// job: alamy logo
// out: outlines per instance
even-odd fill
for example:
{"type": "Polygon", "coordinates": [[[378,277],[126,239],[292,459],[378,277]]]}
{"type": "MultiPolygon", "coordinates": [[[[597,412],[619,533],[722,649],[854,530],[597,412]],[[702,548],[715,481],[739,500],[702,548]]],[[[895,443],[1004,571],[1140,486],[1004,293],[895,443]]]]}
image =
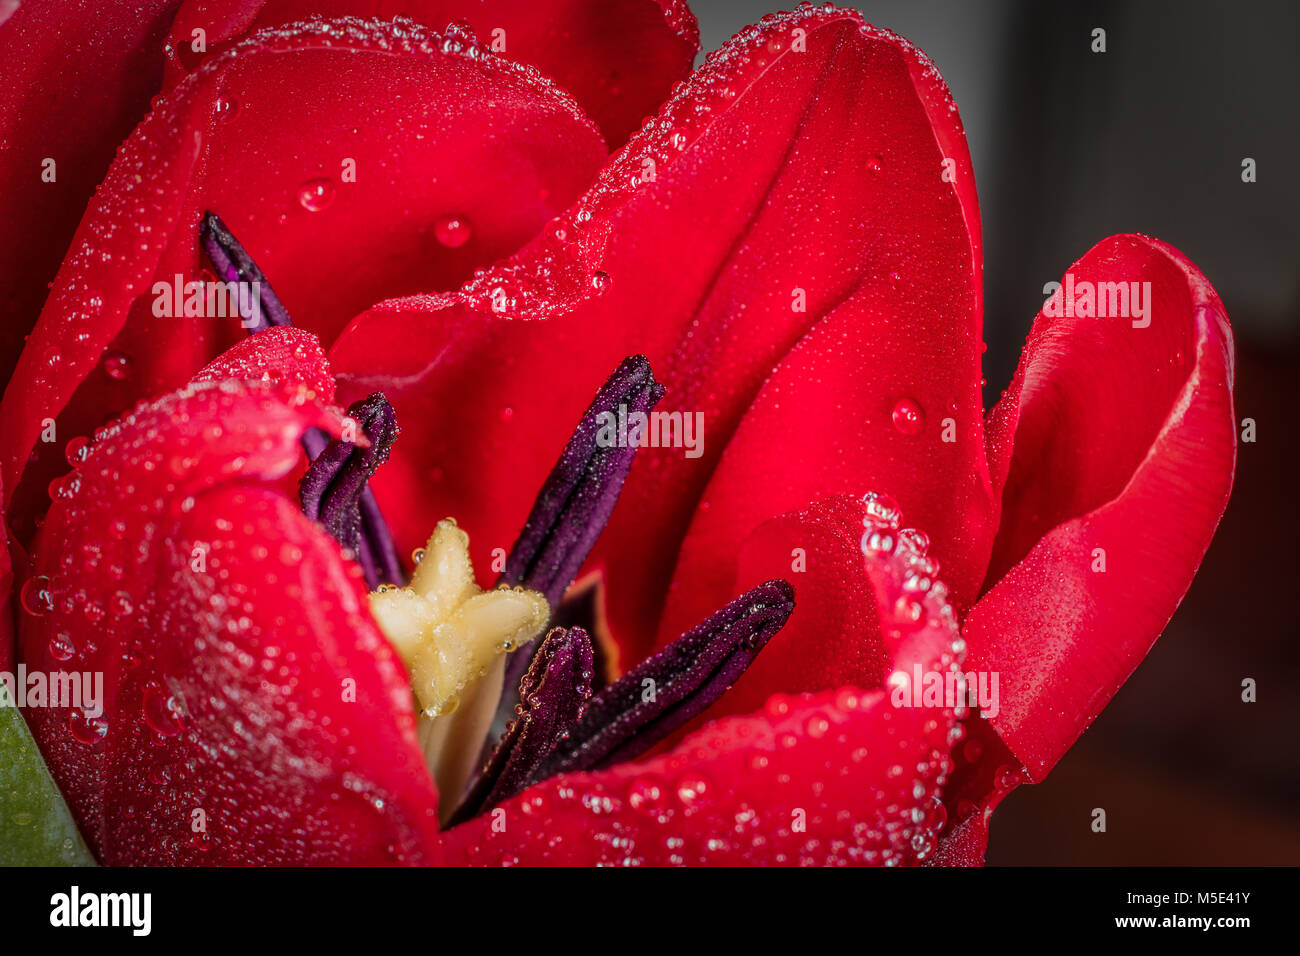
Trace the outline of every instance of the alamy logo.
{"type": "Polygon", "coordinates": [[[891,691],[891,703],[897,708],[924,707],[945,707],[951,709],[963,707],[978,709],[980,716],[992,719],[999,713],[999,671],[962,672],[958,670],[924,670],[918,662],[910,674],[902,670],[895,671],[888,680],[891,691]]]}
{"type": "Polygon", "coordinates": [[[1042,311],[1046,317],[1117,318],[1129,318],[1133,328],[1147,328],[1151,323],[1151,282],[1094,282],[1087,280],[1076,280],[1072,273],[1066,272],[1063,282],[1047,282],[1042,291],[1047,298],[1042,311]]]}
{"type": "Polygon", "coordinates": [[[629,412],[626,404],[620,404],[617,413],[611,410],[601,411],[596,417],[597,426],[596,445],[603,448],[618,447],[682,447],[686,458],[699,458],[703,454],[704,412],[667,412],[655,411],[648,414],[639,410],[629,412]]]}
{"type": "Polygon", "coordinates": [[[0,707],[17,706],[25,709],[37,707],[78,708],[89,718],[99,718],[104,712],[103,686],[104,676],[102,672],[61,671],[49,673],[27,670],[26,665],[19,663],[16,673],[0,670],[0,707]]]}
{"type": "Polygon", "coordinates": [[[151,931],[151,893],[82,893],[77,885],[73,885],[68,893],[56,893],[51,898],[50,924],[54,927],[130,927],[134,936],[148,936],[151,931]]]}
{"type": "Polygon", "coordinates": [[[152,289],[154,296],[152,311],[155,317],[238,317],[244,329],[257,328],[261,323],[260,281],[205,282],[196,280],[186,282],[182,274],[176,274],[171,282],[161,280],[155,283],[152,289]]]}

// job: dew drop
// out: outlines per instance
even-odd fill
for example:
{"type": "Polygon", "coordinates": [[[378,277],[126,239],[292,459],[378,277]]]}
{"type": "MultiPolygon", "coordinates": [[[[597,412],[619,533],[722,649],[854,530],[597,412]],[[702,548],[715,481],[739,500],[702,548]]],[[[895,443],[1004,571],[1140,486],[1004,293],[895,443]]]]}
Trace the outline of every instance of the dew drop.
{"type": "Polygon", "coordinates": [[[687,774],[678,780],[676,787],[676,793],[679,800],[684,804],[688,806],[702,802],[709,790],[708,782],[701,776],[694,774],[687,774]]]}
{"type": "Polygon", "coordinates": [[[866,168],[869,173],[877,176],[881,174],[884,168],[882,158],[878,155],[874,155],[867,160],[866,168]]]}
{"type": "Polygon", "coordinates": [[[995,785],[999,791],[1009,791],[1024,781],[1024,777],[1021,771],[1013,766],[1007,765],[1000,768],[997,772],[995,780],[995,785]]]}
{"type": "Polygon", "coordinates": [[[911,399],[903,398],[896,403],[892,412],[892,419],[895,429],[905,435],[916,435],[921,431],[924,425],[924,416],[918,404],[911,399]]]}
{"type": "Polygon", "coordinates": [[[105,715],[93,716],[78,710],[71,713],[68,723],[69,731],[76,740],[86,746],[92,747],[101,742],[107,734],[108,728],[108,719],[105,715]]]}
{"type": "Polygon", "coordinates": [[[65,447],[65,458],[70,466],[76,467],[84,461],[89,451],[89,440],[83,436],[78,436],[70,440],[65,447]]]}
{"type": "Polygon", "coordinates": [[[238,108],[237,100],[233,97],[226,95],[221,95],[216,101],[214,107],[214,112],[217,119],[221,121],[228,120],[234,116],[238,108]]]}
{"type": "Polygon", "coordinates": [[[154,732],[163,737],[177,737],[182,731],[180,706],[173,695],[162,685],[156,681],[151,683],[145,688],[143,706],[143,716],[146,723],[154,732]]]}
{"type": "Polygon", "coordinates": [[[635,779],[629,786],[627,793],[628,804],[632,809],[649,811],[661,805],[662,801],[662,791],[656,780],[644,777],[635,779]]]}
{"type": "Polygon", "coordinates": [[[104,353],[100,363],[108,377],[119,381],[124,380],[130,376],[132,368],[132,361],[130,357],[121,351],[111,350],[104,353]]]}
{"type": "Polygon", "coordinates": [[[65,634],[60,634],[51,638],[47,646],[48,651],[51,657],[60,662],[65,662],[71,659],[75,652],[75,647],[65,634]]]}
{"type": "Polygon", "coordinates": [[[305,182],[298,188],[297,197],[299,204],[306,210],[310,212],[319,212],[329,207],[335,199],[336,189],[334,182],[328,178],[319,178],[305,182]]]}
{"type": "Polygon", "coordinates": [[[41,575],[29,578],[23,585],[20,594],[20,603],[25,611],[34,616],[42,616],[49,613],[53,608],[54,604],[48,576],[41,575]]]}
{"type": "Polygon", "coordinates": [[[435,235],[439,243],[448,248],[457,248],[465,244],[472,237],[473,231],[471,223],[465,217],[457,215],[446,215],[437,219],[434,225],[435,235]]]}
{"type": "Polygon", "coordinates": [[[595,271],[591,278],[591,285],[597,294],[603,294],[609,287],[612,281],[608,273],[601,271],[595,271]]]}

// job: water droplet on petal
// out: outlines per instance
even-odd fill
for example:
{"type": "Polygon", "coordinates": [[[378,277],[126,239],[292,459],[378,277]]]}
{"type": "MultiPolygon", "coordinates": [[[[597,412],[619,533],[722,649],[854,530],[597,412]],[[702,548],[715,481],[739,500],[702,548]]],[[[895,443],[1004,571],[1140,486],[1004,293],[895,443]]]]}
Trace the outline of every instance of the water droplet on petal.
{"type": "Polygon", "coordinates": [[[181,709],[175,697],[161,684],[155,681],[147,686],[144,693],[143,716],[146,723],[154,732],[164,737],[176,737],[182,732],[181,709]]]}
{"type": "Polygon", "coordinates": [[[916,435],[921,431],[924,425],[924,416],[918,404],[909,398],[899,399],[892,410],[892,420],[895,428],[904,435],[916,435]]]}
{"type": "Polygon", "coordinates": [[[609,287],[612,281],[608,273],[601,271],[597,271],[593,273],[591,280],[592,288],[599,294],[604,293],[609,287]]]}
{"type": "Polygon", "coordinates": [[[25,611],[34,616],[41,616],[50,612],[53,608],[54,604],[48,576],[41,575],[29,578],[23,585],[20,594],[20,603],[25,611]]]}
{"type": "Polygon", "coordinates": [[[75,647],[65,634],[60,634],[51,638],[47,646],[50,656],[57,661],[65,662],[72,658],[75,652],[75,647]]]}
{"type": "Polygon", "coordinates": [[[336,188],[334,182],[328,178],[317,178],[304,183],[298,188],[297,196],[299,204],[306,210],[310,212],[317,212],[322,211],[332,204],[336,194],[336,188]]]}
{"type": "Polygon", "coordinates": [[[218,96],[213,109],[217,120],[228,120],[234,116],[237,111],[238,107],[237,101],[233,97],[226,95],[218,96]]]}
{"type": "Polygon", "coordinates": [[[682,803],[688,806],[698,804],[704,800],[709,790],[709,784],[704,778],[696,774],[688,773],[678,780],[676,788],[677,797],[682,803]]]}
{"type": "Polygon", "coordinates": [[[111,350],[104,353],[100,363],[109,378],[120,381],[129,377],[132,369],[132,361],[130,357],[121,351],[111,350]]]}
{"type": "Polygon", "coordinates": [[[879,175],[883,170],[883,161],[879,155],[873,155],[866,163],[866,170],[873,175],[879,175]]]}
{"type": "Polygon", "coordinates": [[[92,716],[82,711],[73,711],[69,718],[68,725],[69,731],[76,740],[86,746],[92,747],[101,742],[107,734],[108,728],[108,719],[105,715],[92,716]]]}
{"type": "Polygon", "coordinates": [[[70,440],[65,447],[65,457],[69,465],[76,467],[84,461],[89,451],[89,440],[83,436],[78,436],[70,440]]]}
{"type": "Polygon", "coordinates": [[[457,248],[465,244],[472,236],[473,231],[471,223],[465,217],[456,215],[447,215],[436,220],[434,227],[435,235],[440,244],[449,248],[457,248]]]}

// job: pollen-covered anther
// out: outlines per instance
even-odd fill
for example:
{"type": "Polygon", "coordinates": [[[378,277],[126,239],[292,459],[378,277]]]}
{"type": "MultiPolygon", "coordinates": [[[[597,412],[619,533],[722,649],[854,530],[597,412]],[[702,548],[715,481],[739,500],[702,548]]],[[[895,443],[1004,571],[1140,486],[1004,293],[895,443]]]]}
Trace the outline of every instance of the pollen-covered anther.
{"type": "Polygon", "coordinates": [[[408,588],[385,587],[370,593],[371,613],[407,667],[415,697],[425,717],[435,718],[455,711],[467,689],[485,675],[499,657],[532,641],[546,625],[551,610],[541,593],[521,588],[480,589],[475,582],[468,550],[468,535],[449,518],[439,523],[424,550],[408,588]]]}

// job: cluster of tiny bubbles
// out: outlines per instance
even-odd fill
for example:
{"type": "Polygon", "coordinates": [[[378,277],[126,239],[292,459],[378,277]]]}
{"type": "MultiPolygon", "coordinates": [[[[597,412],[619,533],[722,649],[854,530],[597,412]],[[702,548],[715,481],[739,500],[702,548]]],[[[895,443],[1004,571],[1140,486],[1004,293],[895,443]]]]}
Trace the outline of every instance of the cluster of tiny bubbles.
{"type": "MultiPolygon", "coordinates": [[[[898,595],[892,606],[892,619],[886,631],[896,641],[925,627],[953,636],[939,655],[937,665],[959,675],[966,646],[959,633],[956,615],[949,601],[947,587],[938,579],[939,563],[927,553],[931,542],[925,533],[917,529],[900,527],[903,518],[898,503],[885,494],[869,493],[861,499],[864,513],[861,549],[865,556],[887,563],[898,595]]],[[[920,765],[913,792],[918,801],[912,812],[911,848],[917,861],[926,859],[936,848],[939,834],[948,821],[939,795],[953,766],[949,751],[965,736],[961,722],[968,710],[962,701],[949,710],[945,708],[945,723],[931,720],[934,746],[929,760],[920,765]]],[[[891,687],[908,686],[912,674],[900,667],[891,674],[887,683],[891,687]]]]}

